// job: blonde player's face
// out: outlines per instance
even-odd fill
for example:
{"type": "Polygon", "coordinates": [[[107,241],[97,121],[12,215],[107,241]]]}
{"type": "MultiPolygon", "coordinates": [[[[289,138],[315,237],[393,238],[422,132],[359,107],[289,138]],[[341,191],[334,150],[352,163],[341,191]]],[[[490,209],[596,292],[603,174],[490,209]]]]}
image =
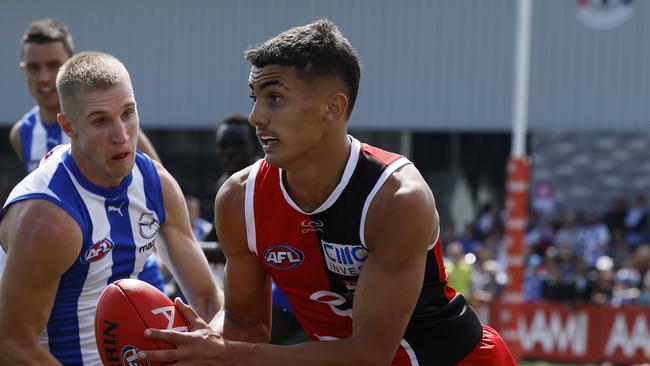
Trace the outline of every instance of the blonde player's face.
{"type": "Polygon", "coordinates": [[[23,59],[20,64],[21,69],[25,75],[30,93],[41,108],[59,110],[59,101],[56,86],[56,76],[61,65],[70,58],[64,47],[62,42],[56,41],[42,44],[32,43],[28,43],[24,45],[23,54],[23,59]]]}
{"type": "Polygon", "coordinates": [[[118,185],[132,170],[135,160],[135,154],[139,128],[139,124],[135,100],[131,84],[121,84],[108,89],[96,90],[79,96],[76,110],[71,125],[72,133],[67,133],[71,136],[72,150],[72,155],[84,176],[97,185],[104,187],[113,187],[118,185]]]}
{"type": "Polygon", "coordinates": [[[261,68],[253,67],[250,72],[249,81],[253,106],[248,119],[256,128],[258,137],[265,153],[265,159],[269,164],[281,167],[286,169],[303,160],[317,158],[318,144],[322,141],[325,124],[323,117],[325,100],[324,93],[299,78],[293,66],[275,65],[269,65],[261,68]]]}

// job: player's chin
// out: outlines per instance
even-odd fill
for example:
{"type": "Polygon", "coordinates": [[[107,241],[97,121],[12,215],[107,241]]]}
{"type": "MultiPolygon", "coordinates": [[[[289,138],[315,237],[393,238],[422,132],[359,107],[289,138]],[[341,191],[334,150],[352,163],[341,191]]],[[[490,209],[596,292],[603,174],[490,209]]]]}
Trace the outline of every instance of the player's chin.
{"type": "Polygon", "coordinates": [[[127,154],[129,155],[119,158],[114,158],[110,159],[109,163],[110,169],[116,176],[124,177],[128,175],[134,167],[135,163],[135,159],[133,154],[127,154]]]}
{"type": "Polygon", "coordinates": [[[272,154],[266,153],[264,157],[266,163],[272,166],[282,168],[283,166],[284,159],[283,159],[277,154],[272,154]]]}

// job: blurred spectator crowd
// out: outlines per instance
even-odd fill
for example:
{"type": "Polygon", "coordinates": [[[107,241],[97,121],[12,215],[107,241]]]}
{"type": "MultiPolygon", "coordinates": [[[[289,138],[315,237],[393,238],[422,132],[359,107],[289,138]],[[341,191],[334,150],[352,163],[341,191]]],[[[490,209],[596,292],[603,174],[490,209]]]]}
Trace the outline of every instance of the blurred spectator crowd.
{"type": "MultiPolygon", "coordinates": [[[[523,288],[525,301],[541,300],[576,303],[585,302],[612,306],[635,305],[650,306],[650,234],[646,198],[642,193],[632,197],[613,199],[603,211],[529,212],[525,242],[525,254],[526,262],[523,288]]],[[[445,262],[450,284],[474,303],[498,299],[508,279],[505,269],[504,225],[505,213],[499,205],[492,204],[485,207],[474,222],[467,224],[461,232],[456,231],[453,222],[442,229],[445,262]]]]}

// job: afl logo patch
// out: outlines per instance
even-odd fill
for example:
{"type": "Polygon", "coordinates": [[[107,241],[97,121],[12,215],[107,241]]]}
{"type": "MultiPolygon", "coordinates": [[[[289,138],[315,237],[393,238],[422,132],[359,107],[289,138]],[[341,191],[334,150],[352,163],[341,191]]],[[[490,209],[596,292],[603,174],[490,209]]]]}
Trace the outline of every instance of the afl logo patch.
{"type": "Polygon", "coordinates": [[[81,259],[82,263],[89,263],[98,261],[102,259],[113,249],[114,245],[110,240],[106,238],[93,244],[93,246],[86,251],[81,259]]]}
{"type": "Polygon", "coordinates": [[[147,361],[142,361],[138,360],[137,355],[138,350],[135,346],[127,345],[122,349],[121,356],[121,365],[128,366],[147,366],[151,364],[147,361]]]}
{"type": "Polygon", "coordinates": [[[264,261],[273,268],[281,270],[286,270],[294,268],[300,265],[304,259],[304,254],[299,250],[287,245],[275,245],[266,249],[263,254],[264,261]]]}

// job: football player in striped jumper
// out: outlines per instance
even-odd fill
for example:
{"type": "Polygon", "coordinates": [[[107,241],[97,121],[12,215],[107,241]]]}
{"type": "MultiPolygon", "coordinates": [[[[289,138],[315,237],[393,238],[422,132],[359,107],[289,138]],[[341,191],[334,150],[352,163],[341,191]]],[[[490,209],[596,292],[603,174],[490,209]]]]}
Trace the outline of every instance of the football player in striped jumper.
{"type": "MultiPolygon", "coordinates": [[[[74,54],[74,46],[72,36],[67,26],[58,20],[50,19],[34,20],[23,35],[21,42],[21,58],[20,67],[26,79],[29,90],[36,103],[34,107],[21,118],[12,128],[9,135],[10,143],[17,156],[23,163],[27,174],[33,171],[47,152],[57,145],[69,142],[69,138],[61,129],[56,119],[56,115],[61,111],[55,81],[57,72],[62,64],[74,54]]],[[[164,280],[156,259],[153,255],[147,262],[139,278],[155,286],[162,291],[164,287],[164,280]]],[[[160,161],[158,154],[144,133],[140,129],[137,148],[154,159],[160,161]]]]}
{"type": "Polygon", "coordinates": [[[151,329],[145,334],[177,344],[178,349],[140,352],[142,358],[191,364],[283,366],[290,365],[493,366],[515,366],[506,344],[495,330],[481,324],[463,296],[447,285],[439,236],[439,219],[432,193],[418,170],[407,158],[366,144],[347,134],[347,125],[356,98],[360,77],[359,59],[355,51],[332,22],[324,20],[291,29],[245,53],[252,66],[248,80],[253,104],[248,120],[255,126],[265,154],[264,159],[233,175],[218,192],[215,205],[217,231],[226,257],[224,321],[210,328],[178,300],[178,304],[190,325],[191,333],[151,329]],[[268,344],[271,321],[271,278],[285,294],[302,327],[312,341],[289,346],[268,344]]]}
{"type": "Polygon", "coordinates": [[[0,214],[0,341],[0,365],[97,365],[101,363],[95,342],[94,317],[98,297],[107,284],[121,278],[136,278],[155,247],[165,260],[190,303],[196,306],[201,317],[210,322],[221,307],[221,294],[211,275],[206,259],[193,236],[182,192],[173,177],[156,161],[136,150],[139,127],[137,108],[130,77],[123,64],[111,55],[84,51],[62,64],[57,80],[62,112],[57,115],[58,122],[72,143],[54,148],[37,168],[14,188],[0,214]],[[157,240],[160,233],[165,240],[157,240]]]}

